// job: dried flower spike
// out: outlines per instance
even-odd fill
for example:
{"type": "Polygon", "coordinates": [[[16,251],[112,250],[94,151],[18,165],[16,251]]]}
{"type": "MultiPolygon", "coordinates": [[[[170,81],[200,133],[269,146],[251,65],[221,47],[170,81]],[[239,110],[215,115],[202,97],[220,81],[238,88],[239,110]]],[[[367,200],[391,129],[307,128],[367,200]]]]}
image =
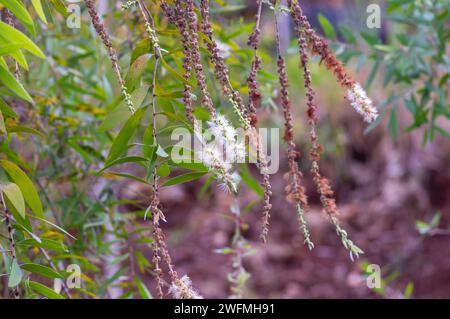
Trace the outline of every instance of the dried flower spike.
{"type": "Polygon", "coordinates": [[[298,160],[299,154],[296,150],[296,145],[294,141],[294,134],[292,108],[291,102],[289,98],[288,88],[289,84],[286,69],[285,61],[281,54],[279,31],[276,11],[274,11],[274,15],[276,34],[276,40],[278,56],[277,63],[277,70],[280,84],[281,100],[283,110],[285,130],[284,139],[288,146],[287,154],[291,180],[292,180],[291,184],[286,187],[287,197],[294,201],[300,227],[304,238],[304,242],[310,250],[314,248],[314,244],[311,240],[308,228],[304,215],[308,208],[308,202],[304,187],[300,184],[303,177],[298,165],[298,160]]]}
{"type": "MultiPolygon", "coordinates": [[[[234,112],[238,115],[241,124],[250,140],[256,142],[251,146],[256,152],[257,166],[263,178],[264,202],[262,212],[262,229],[261,238],[265,243],[267,240],[268,228],[269,224],[270,212],[272,206],[270,202],[272,192],[269,177],[267,170],[267,161],[264,155],[259,135],[255,128],[256,126],[256,120],[248,116],[252,112],[247,112],[242,98],[238,92],[234,90],[230,82],[228,68],[220,54],[220,50],[213,36],[213,32],[209,14],[209,0],[201,0],[201,5],[200,10],[202,18],[202,32],[208,37],[208,41],[204,40],[209,53],[209,57],[214,67],[214,72],[221,85],[223,91],[228,97],[233,107],[234,112]]],[[[258,37],[253,37],[253,40],[257,40],[258,37]]]]}
{"type": "MultiPolygon", "coordinates": [[[[157,291],[160,298],[163,298],[162,283],[163,272],[159,265],[161,260],[166,264],[171,280],[171,290],[174,286],[178,298],[194,298],[199,295],[193,293],[189,278],[186,276],[180,280],[175,270],[167,246],[164,233],[160,225],[160,220],[165,221],[165,217],[161,209],[159,208],[160,204],[157,170],[157,166],[154,164],[153,173],[153,181],[152,185],[153,191],[153,197],[148,210],[152,212],[153,235],[154,239],[153,248],[153,255],[152,260],[154,264],[157,286],[157,291]]],[[[152,86],[152,96],[151,105],[152,107],[153,135],[154,144],[158,145],[156,123],[156,101],[155,96],[157,71],[161,54],[161,50],[156,32],[153,18],[143,0],[138,0],[138,6],[146,28],[148,36],[152,44],[153,50],[155,57],[154,62],[152,86]]]]}
{"type": "Polygon", "coordinates": [[[254,29],[252,33],[249,37],[247,44],[254,48],[254,55],[253,60],[251,66],[250,73],[247,80],[247,84],[249,89],[248,113],[248,117],[251,126],[255,127],[257,122],[256,109],[256,104],[261,97],[257,80],[257,73],[261,67],[261,60],[257,54],[260,42],[260,33],[261,35],[260,25],[262,6],[262,0],[257,0],[257,4],[258,8],[256,16],[256,20],[254,29]]]}
{"type": "Polygon", "coordinates": [[[353,259],[353,254],[358,257],[363,251],[349,240],[346,233],[341,227],[336,216],[339,214],[334,197],[334,193],[327,178],[321,175],[319,166],[320,154],[322,150],[322,146],[318,142],[318,138],[316,130],[316,125],[318,120],[316,112],[317,106],[314,100],[315,96],[315,92],[312,87],[311,78],[311,74],[308,66],[307,43],[309,23],[306,18],[302,13],[301,9],[297,1],[288,0],[288,4],[291,8],[291,13],[294,23],[294,27],[297,37],[300,60],[303,71],[304,85],[306,91],[307,103],[307,108],[308,122],[311,128],[310,132],[311,148],[310,152],[311,166],[311,172],[319,194],[324,211],[333,225],[345,248],[349,250],[351,259],[353,259]]]}
{"type": "Polygon", "coordinates": [[[326,41],[316,33],[310,24],[307,18],[304,14],[297,0],[288,0],[288,4],[291,9],[291,13],[295,24],[302,29],[305,39],[311,47],[312,53],[319,55],[327,68],[332,71],[337,80],[340,85],[347,89],[346,97],[357,112],[362,115],[364,120],[369,123],[374,121],[378,115],[377,109],[372,105],[372,101],[368,98],[366,93],[363,89],[352,77],[345,69],[341,61],[338,60],[329,47],[326,41]]]}
{"type": "Polygon", "coordinates": [[[108,34],[104,25],[101,21],[96,8],[93,0],[85,0],[86,5],[93,24],[96,31],[108,51],[108,54],[114,71],[118,79],[124,99],[131,113],[133,113],[136,111],[132,100],[121,74],[120,66],[119,66],[116,52],[113,47],[109,34],[108,34]]]}

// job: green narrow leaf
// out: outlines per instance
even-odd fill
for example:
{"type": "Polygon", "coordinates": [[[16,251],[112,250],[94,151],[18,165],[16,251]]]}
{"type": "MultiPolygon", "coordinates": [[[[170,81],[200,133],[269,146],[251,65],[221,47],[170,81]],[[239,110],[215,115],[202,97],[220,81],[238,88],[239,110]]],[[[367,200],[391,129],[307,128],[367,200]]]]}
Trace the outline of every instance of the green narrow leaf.
{"type": "Polygon", "coordinates": [[[128,156],[126,157],[120,158],[113,161],[101,169],[98,173],[100,173],[109,168],[116,165],[127,163],[136,163],[148,161],[146,158],[138,156],[128,156]]]}
{"type": "Polygon", "coordinates": [[[163,185],[164,186],[170,186],[187,182],[195,180],[209,172],[191,172],[189,173],[183,174],[175,177],[166,181],[163,185]]]}
{"type": "Polygon", "coordinates": [[[14,40],[10,42],[17,43],[23,43],[23,48],[33,54],[41,58],[45,59],[45,56],[38,46],[32,41],[24,34],[16,29],[1,21],[0,22],[0,35],[9,35],[6,39],[9,43],[9,39],[13,39],[14,40]]]}
{"type": "Polygon", "coordinates": [[[115,172],[107,171],[109,172],[104,172],[103,175],[106,176],[110,175],[114,176],[118,176],[120,177],[132,179],[145,184],[149,184],[147,181],[139,177],[129,174],[125,173],[115,172]]]}
{"type": "Polygon", "coordinates": [[[40,247],[45,249],[61,253],[67,253],[68,251],[67,247],[65,247],[63,243],[59,241],[50,239],[40,238],[41,242],[40,242],[33,238],[29,238],[21,241],[16,244],[19,245],[23,246],[40,247]]]}
{"type": "Polygon", "coordinates": [[[26,263],[21,265],[22,269],[27,271],[33,273],[52,279],[60,278],[61,279],[64,277],[59,273],[53,270],[52,268],[45,266],[33,263],[26,263]]]}
{"type": "Polygon", "coordinates": [[[177,79],[183,83],[188,85],[192,86],[192,83],[191,83],[187,80],[179,73],[168,64],[162,56],[160,58],[161,62],[166,70],[171,74],[177,79]]]}
{"type": "Polygon", "coordinates": [[[47,24],[47,20],[45,14],[40,0],[31,0],[33,6],[36,12],[42,21],[46,24],[47,24]]]}
{"type": "Polygon", "coordinates": [[[65,299],[63,296],[56,292],[52,289],[40,283],[32,281],[30,281],[29,284],[30,288],[37,292],[38,293],[48,298],[49,299],[65,299]]]}
{"type": "MultiPolygon", "coordinates": [[[[127,106],[125,101],[121,101],[115,108],[108,112],[104,120],[97,130],[100,132],[104,132],[112,129],[127,121],[131,116],[131,114],[127,106]]],[[[144,85],[131,93],[131,99],[136,109],[140,108],[149,90],[149,85],[144,85]]]]}
{"type": "Polygon", "coordinates": [[[8,287],[12,288],[15,287],[20,284],[20,283],[22,279],[22,271],[15,258],[14,258],[13,262],[12,262],[9,276],[8,283],[8,287]]]}
{"type": "Polygon", "coordinates": [[[140,80],[149,60],[149,55],[142,55],[133,62],[130,67],[125,79],[125,85],[131,92],[138,85],[140,80]]]}
{"type": "Polygon", "coordinates": [[[336,32],[332,24],[324,15],[320,14],[318,16],[318,20],[327,38],[332,39],[336,39],[336,32]]]}
{"type": "Polygon", "coordinates": [[[0,79],[5,85],[7,87],[12,91],[18,96],[23,99],[29,102],[33,102],[31,97],[24,88],[21,83],[17,81],[17,80],[9,71],[9,70],[2,65],[0,65],[0,79]]]}
{"type": "Polygon", "coordinates": [[[148,38],[138,42],[136,46],[132,52],[130,62],[132,64],[134,63],[136,59],[145,54],[148,54],[149,52],[153,52],[153,47],[151,42],[148,38]]]}
{"type": "Polygon", "coordinates": [[[41,137],[45,137],[45,134],[35,129],[30,127],[20,126],[14,125],[16,126],[9,126],[8,129],[9,133],[24,133],[33,134],[41,137]]]}
{"type": "Polygon", "coordinates": [[[143,137],[143,141],[142,152],[144,157],[148,159],[152,159],[154,154],[154,150],[155,148],[153,144],[154,144],[153,137],[153,127],[150,123],[145,130],[144,133],[143,137]]]}
{"type": "Polygon", "coordinates": [[[0,160],[0,164],[3,168],[8,174],[12,180],[14,182],[18,185],[24,197],[25,201],[34,213],[39,217],[43,217],[43,211],[42,204],[40,200],[39,196],[33,184],[26,174],[15,164],[9,161],[5,160],[0,160]]]}
{"type": "Polygon", "coordinates": [[[366,90],[368,90],[372,84],[375,77],[377,73],[378,68],[380,64],[380,62],[378,59],[372,66],[371,70],[367,79],[365,86],[366,90]]]}
{"type": "Polygon", "coordinates": [[[414,290],[414,284],[411,282],[409,282],[406,287],[404,293],[404,295],[403,293],[405,299],[409,299],[411,297],[414,290]]]}
{"type": "Polygon", "coordinates": [[[434,125],[434,129],[442,136],[448,138],[450,138],[450,132],[449,132],[442,128],[436,125],[434,125]]]}
{"type": "Polygon", "coordinates": [[[371,33],[365,32],[364,31],[360,33],[361,37],[366,41],[366,43],[372,46],[378,43],[378,37],[371,33]]]}
{"type": "Polygon", "coordinates": [[[5,135],[7,134],[7,130],[5,124],[3,115],[1,111],[0,112],[0,135],[5,135]]]}
{"type": "Polygon", "coordinates": [[[0,56],[10,54],[21,49],[23,46],[23,44],[21,43],[10,43],[8,44],[4,44],[0,45],[0,56]]]}
{"type": "Polygon", "coordinates": [[[129,141],[135,133],[136,129],[140,122],[146,109],[147,108],[139,108],[127,121],[115,139],[109,153],[106,163],[108,165],[122,154],[127,147],[129,141]]]}
{"type": "Polygon", "coordinates": [[[65,5],[63,0],[50,0],[50,1],[55,9],[64,17],[67,18],[69,15],[69,13],[65,5]]]}
{"type": "Polygon", "coordinates": [[[244,164],[240,166],[239,174],[241,177],[243,182],[258,195],[261,197],[264,196],[264,191],[262,187],[251,175],[249,170],[248,169],[247,165],[244,164]]]}
{"type": "Polygon", "coordinates": [[[146,299],[153,299],[153,298],[149,290],[148,289],[139,277],[135,276],[134,281],[138,290],[139,294],[140,294],[141,298],[146,299]]]}
{"type": "Polygon", "coordinates": [[[28,229],[32,227],[26,227],[20,223],[16,223],[13,227],[17,229],[19,229],[26,232],[27,233],[35,240],[39,243],[42,243],[42,240],[35,234],[31,231],[28,229]]]}
{"type": "Polygon", "coordinates": [[[23,53],[21,50],[16,50],[18,51],[13,52],[10,54],[13,59],[15,59],[18,64],[26,70],[28,71],[29,70],[29,66],[24,54],[23,53]]]}
{"type": "Polygon", "coordinates": [[[353,33],[351,29],[345,25],[341,25],[339,28],[340,33],[342,34],[346,41],[350,44],[356,44],[357,40],[353,33]]]}
{"type": "Polygon", "coordinates": [[[20,0],[0,0],[0,4],[1,3],[11,11],[17,18],[27,29],[34,37],[36,34],[35,26],[31,17],[27,10],[20,0]]]}
{"type": "Polygon", "coordinates": [[[388,124],[393,140],[396,141],[398,137],[398,123],[395,109],[392,109],[389,120],[388,124]]]}
{"type": "Polygon", "coordinates": [[[39,217],[33,216],[29,216],[35,219],[37,219],[52,226],[70,237],[75,240],[77,240],[77,238],[72,235],[67,231],[61,227],[45,219],[39,217]]]}
{"type": "Polygon", "coordinates": [[[0,110],[2,114],[6,117],[10,117],[15,118],[18,116],[0,97],[0,110]]]}
{"type": "Polygon", "coordinates": [[[9,183],[2,185],[0,185],[1,191],[3,192],[14,207],[24,219],[25,217],[25,204],[23,196],[21,191],[19,187],[14,183],[9,183]]]}

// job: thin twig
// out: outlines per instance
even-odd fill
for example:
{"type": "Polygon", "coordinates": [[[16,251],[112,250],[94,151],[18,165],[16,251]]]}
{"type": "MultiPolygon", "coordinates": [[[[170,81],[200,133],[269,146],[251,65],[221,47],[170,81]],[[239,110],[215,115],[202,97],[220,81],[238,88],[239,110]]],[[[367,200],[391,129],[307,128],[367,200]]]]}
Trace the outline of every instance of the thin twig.
{"type": "MultiPolygon", "coordinates": [[[[11,262],[11,266],[14,262],[18,263],[18,261],[16,251],[16,246],[14,238],[14,232],[12,226],[12,219],[8,209],[5,203],[2,190],[1,192],[0,190],[0,199],[2,203],[4,213],[5,217],[5,222],[7,229],[8,235],[8,239],[10,244],[11,262]]],[[[13,291],[13,295],[15,299],[20,299],[20,289],[18,285],[12,289],[13,291]]]]}

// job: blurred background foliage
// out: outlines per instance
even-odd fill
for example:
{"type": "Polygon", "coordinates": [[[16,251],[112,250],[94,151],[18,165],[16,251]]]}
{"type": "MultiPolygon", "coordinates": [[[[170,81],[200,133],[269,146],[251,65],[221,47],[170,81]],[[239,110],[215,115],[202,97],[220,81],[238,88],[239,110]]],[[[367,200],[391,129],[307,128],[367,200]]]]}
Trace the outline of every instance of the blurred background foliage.
{"type": "MultiPolygon", "coordinates": [[[[0,284],[3,299],[16,290],[25,298],[152,298],[154,288],[151,258],[152,228],[143,218],[148,205],[152,165],[158,163],[158,175],[172,186],[161,189],[161,198],[167,214],[168,243],[180,272],[190,274],[195,286],[205,297],[225,297],[229,294],[227,276],[231,269],[229,257],[233,226],[227,215],[229,198],[215,190],[203,167],[181,167],[168,159],[173,143],[169,135],[176,127],[187,127],[182,101],[182,53],[179,35],[163,15],[157,1],[147,1],[153,15],[165,62],[160,71],[156,89],[160,151],[150,155],[145,144],[150,134],[150,93],[154,57],[142,23],[136,10],[121,11],[121,2],[101,0],[98,6],[119,56],[126,83],[136,108],[143,109],[142,120],[130,128],[130,114],[122,98],[105,49],[95,33],[82,1],[76,4],[81,12],[80,28],[68,28],[68,3],[61,0],[0,1],[3,19],[0,23],[0,180],[3,204],[0,249],[0,284]],[[72,263],[81,267],[81,288],[68,289],[66,281],[72,273],[66,269],[72,263]],[[8,223],[12,225],[16,256],[12,256],[8,223]],[[62,289],[53,290],[55,279],[63,280],[62,289]],[[12,26],[7,23],[6,8],[13,14],[12,26]],[[189,178],[173,180],[175,176],[193,172],[189,178]]],[[[367,1],[304,1],[305,12],[317,29],[325,34],[338,56],[364,85],[382,113],[375,123],[366,128],[341,97],[345,94],[321,63],[312,65],[313,83],[318,90],[320,140],[325,147],[324,170],[335,185],[344,220],[366,253],[362,261],[351,264],[325,224],[313,215],[308,216],[313,236],[320,245],[310,253],[305,248],[284,200],[283,175],[287,170],[283,158],[279,173],[273,176],[274,204],[270,243],[266,247],[257,241],[259,227],[256,206],[260,205],[261,193],[255,168],[243,166],[240,173],[246,186],[240,196],[245,215],[244,233],[253,247],[244,264],[252,277],[245,279],[245,297],[439,297],[448,296],[450,280],[448,274],[450,246],[447,241],[450,208],[449,135],[449,1],[380,1],[382,29],[367,29],[367,1]],[[366,266],[371,263],[382,264],[383,288],[371,291],[365,284],[366,266]]],[[[253,27],[256,7],[253,1],[217,1],[211,3],[215,34],[230,70],[232,84],[245,96],[248,92],[246,82],[253,52],[245,43],[253,27]]],[[[263,95],[258,110],[262,127],[283,127],[283,120],[277,110],[279,104],[272,11],[266,2],[263,11],[261,56],[264,63],[258,77],[263,95]]],[[[295,40],[288,15],[281,15],[280,25],[294,105],[296,141],[304,153],[308,151],[304,93],[295,40]]],[[[217,86],[211,68],[205,68],[216,108],[234,118],[233,112],[217,86]]],[[[199,119],[207,120],[210,116],[197,105],[194,112],[199,119]]],[[[318,196],[308,192],[314,210],[320,210],[318,196]]],[[[314,189],[308,176],[307,189],[314,189]]]]}

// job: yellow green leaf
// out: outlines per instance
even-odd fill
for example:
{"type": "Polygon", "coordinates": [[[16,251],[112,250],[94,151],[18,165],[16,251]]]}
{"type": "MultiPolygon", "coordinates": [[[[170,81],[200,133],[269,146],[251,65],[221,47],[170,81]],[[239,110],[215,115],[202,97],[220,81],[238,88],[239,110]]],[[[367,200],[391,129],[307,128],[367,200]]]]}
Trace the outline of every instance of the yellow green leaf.
{"type": "Polygon", "coordinates": [[[9,182],[9,183],[1,185],[0,186],[1,190],[15,208],[24,219],[25,217],[25,204],[23,196],[21,191],[19,187],[14,183],[9,182]]]}
{"type": "Polygon", "coordinates": [[[0,160],[0,165],[7,173],[14,183],[16,183],[20,189],[24,197],[25,201],[34,213],[39,217],[43,217],[43,211],[42,204],[40,200],[39,196],[33,184],[27,175],[15,164],[7,160],[0,160]]]}

